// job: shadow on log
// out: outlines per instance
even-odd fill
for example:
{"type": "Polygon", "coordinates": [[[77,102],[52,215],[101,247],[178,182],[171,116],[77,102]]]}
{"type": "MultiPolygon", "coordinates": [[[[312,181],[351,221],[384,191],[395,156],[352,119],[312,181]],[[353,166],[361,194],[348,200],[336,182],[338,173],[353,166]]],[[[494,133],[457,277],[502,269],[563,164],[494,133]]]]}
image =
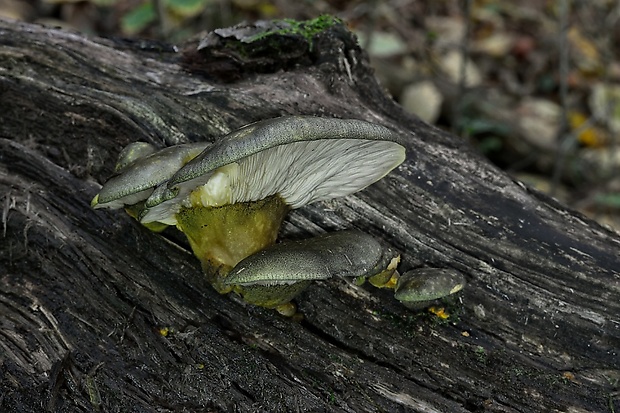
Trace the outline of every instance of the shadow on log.
{"type": "Polygon", "coordinates": [[[391,101],[376,82],[362,50],[344,26],[335,21],[305,38],[277,22],[223,29],[179,47],[145,41],[85,38],[77,33],[0,20],[0,190],[2,217],[0,256],[0,412],[81,411],[249,411],[592,412],[620,411],[620,236],[506,176],[475,153],[461,139],[420,122],[391,101]],[[112,171],[119,150],[138,139],[162,147],[189,141],[212,140],[246,123],[287,114],[300,114],[364,119],[391,127],[406,141],[408,157],[402,166],[358,195],[307,207],[290,214],[280,238],[298,238],[343,228],[358,228],[383,239],[403,254],[402,270],[422,266],[459,269],[469,280],[447,323],[428,313],[407,311],[387,292],[338,280],[316,283],[296,300],[305,320],[298,323],[214,292],[201,275],[200,265],[177,233],[153,234],[119,211],[92,211],[88,203],[112,171]]]}

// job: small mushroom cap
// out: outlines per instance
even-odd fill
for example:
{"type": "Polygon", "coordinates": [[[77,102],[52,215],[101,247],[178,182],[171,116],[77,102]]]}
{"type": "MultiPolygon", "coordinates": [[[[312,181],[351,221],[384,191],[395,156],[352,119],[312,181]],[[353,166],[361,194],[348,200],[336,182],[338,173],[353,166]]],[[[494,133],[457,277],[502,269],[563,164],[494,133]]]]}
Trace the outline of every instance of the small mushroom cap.
{"type": "Polygon", "coordinates": [[[339,277],[365,277],[377,274],[386,269],[397,254],[372,236],[356,230],[348,230],[326,234],[305,240],[284,242],[265,249],[242,260],[228,275],[223,282],[228,285],[278,285],[339,277]]]}
{"type": "Polygon", "coordinates": [[[135,142],[128,145],[120,152],[114,171],[116,173],[120,172],[131,164],[138,160],[138,159],[143,158],[157,151],[157,148],[151,144],[144,142],[135,142]]]}
{"type": "Polygon", "coordinates": [[[359,120],[349,120],[303,116],[290,116],[267,120],[248,125],[222,138],[178,171],[146,201],[146,214],[140,219],[144,222],[169,220],[179,209],[183,201],[192,205],[219,206],[231,203],[256,201],[278,193],[291,208],[298,208],[309,203],[348,195],[360,190],[382,178],[405,159],[405,148],[397,142],[398,136],[387,127],[359,120]]]}
{"type": "Polygon", "coordinates": [[[395,289],[395,298],[404,303],[414,303],[427,302],[448,296],[459,291],[465,286],[466,280],[462,273],[452,269],[423,268],[405,272],[399,279],[395,289]]]}
{"type": "Polygon", "coordinates": [[[169,178],[181,167],[207,147],[209,143],[202,142],[198,143],[184,144],[163,149],[145,156],[150,149],[142,146],[132,146],[126,151],[122,151],[116,168],[119,172],[110,178],[92,201],[91,206],[97,209],[102,208],[117,209],[129,205],[133,205],[148,198],[152,193],[154,188],[169,178]]]}

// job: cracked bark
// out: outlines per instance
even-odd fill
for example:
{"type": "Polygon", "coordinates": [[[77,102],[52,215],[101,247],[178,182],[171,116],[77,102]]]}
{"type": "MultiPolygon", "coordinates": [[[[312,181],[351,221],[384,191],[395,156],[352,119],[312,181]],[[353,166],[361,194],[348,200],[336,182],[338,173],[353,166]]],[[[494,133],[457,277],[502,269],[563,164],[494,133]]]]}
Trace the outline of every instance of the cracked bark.
{"type": "Polygon", "coordinates": [[[446,412],[618,411],[620,368],[620,236],[513,180],[477,155],[460,139],[423,123],[404,112],[386,96],[373,77],[364,54],[344,27],[336,24],[308,41],[298,36],[276,36],[241,53],[235,46],[249,35],[270,29],[271,25],[228,29],[210,34],[201,51],[195,51],[201,38],[176,48],[155,42],[89,38],[72,32],[0,20],[0,193],[2,209],[2,240],[0,246],[0,411],[12,412],[69,411],[397,411],[446,412]],[[290,214],[280,238],[305,237],[324,231],[356,227],[386,240],[403,254],[402,270],[423,265],[459,269],[470,281],[452,312],[458,314],[458,321],[438,324],[433,316],[409,311],[396,303],[389,292],[338,281],[316,283],[296,301],[305,318],[298,323],[214,292],[201,277],[200,266],[177,233],[153,234],[119,211],[92,211],[88,203],[112,169],[119,150],[137,139],[162,146],[217,137],[244,124],[287,113],[366,119],[395,129],[407,143],[408,160],[386,178],[355,196],[309,206],[290,214]]]}

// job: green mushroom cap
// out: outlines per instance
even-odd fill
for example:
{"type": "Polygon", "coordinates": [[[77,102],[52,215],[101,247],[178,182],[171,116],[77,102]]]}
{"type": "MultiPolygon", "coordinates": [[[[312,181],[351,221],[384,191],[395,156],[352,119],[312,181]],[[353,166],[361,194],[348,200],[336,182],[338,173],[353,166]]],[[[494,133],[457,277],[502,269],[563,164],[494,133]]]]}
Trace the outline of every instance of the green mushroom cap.
{"type": "Polygon", "coordinates": [[[449,296],[463,289],[466,283],[464,275],[458,271],[451,269],[423,268],[408,271],[401,275],[396,285],[394,297],[404,304],[413,308],[420,308],[432,301],[449,296]]]}
{"type": "Polygon", "coordinates": [[[136,204],[148,198],[156,187],[169,178],[191,159],[204,150],[210,144],[205,142],[178,145],[153,152],[151,145],[142,143],[130,145],[122,151],[116,166],[117,173],[107,181],[90,205],[96,209],[106,208],[111,209],[116,209],[136,204]]]}
{"type": "Polygon", "coordinates": [[[118,173],[139,159],[146,157],[157,151],[157,149],[154,145],[144,142],[133,142],[125,147],[119,154],[117,162],[115,166],[114,172],[118,173]]]}
{"type": "Polygon", "coordinates": [[[355,230],[347,230],[298,241],[291,241],[271,246],[248,257],[239,262],[226,277],[223,282],[241,295],[246,302],[257,305],[277,309],[283,314],[291,315],[287,304],[314,281],[337,277],[370,277],[385,271],[394,272],[393,263],[398,254],[369,235],[355,230]]]}
{"type": "Polygon", "coordinates": [[[244,259],[235,266],[223,282],[229,285],[240,285],[244,286],[258,284],[266,286],[288,284],[304,281],[320,280],[336,277],[370,277],[384,271],[398,254],[368,234],[355,230],[347,230],[334,233],[325,234],[309,239],[286,242],[274,245],[244,259]]]}
{"type": "Polygon", "coordinates": [[[278,194],[290,208],[298,208],[309,203],[348,195],[358,191],[382,178],[405,159],[405,148],[397,142],[398,136],[387,127],[359,120],[349,120],[303,116],[288,116],[250,124],[222,138],[176,172],[165,182],[161,184],[145,202],[146,209],[140,218],[143,223],[154,221],[176,223],[174,216],[183,207],[215,207],[244,202],[253,202],[278,194]]]}

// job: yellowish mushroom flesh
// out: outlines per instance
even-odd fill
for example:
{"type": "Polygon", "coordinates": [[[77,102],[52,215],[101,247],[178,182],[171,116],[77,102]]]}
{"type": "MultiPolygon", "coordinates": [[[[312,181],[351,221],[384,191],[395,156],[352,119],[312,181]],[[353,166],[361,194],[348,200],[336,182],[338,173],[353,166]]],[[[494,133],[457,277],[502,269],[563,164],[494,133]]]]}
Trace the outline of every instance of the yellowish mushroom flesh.
{"type": "Polygon", "coordinates": [[[199,206],[181,209],[176,216],[178,229],[186,235],[194,254],[198,257],[210,282],[219,293],[229,293],[232,287],[221,284],[223,277],[242,259],[259,251],[275,243],[282,222],[285,216],[290,209],[280,196],[275,195],[259,201],[238,203],[215,207],[209,207],[199,206]]]}
{"type": "Polygon", "coordinates": [[[387,268],[378,274],[375,275],[368,278],[369,283],[375,287],[380,288],[385,288],[394,289],[400,276],[397,270],[397,267],[400,262],[400,255],[396,255],[390,262],[387,268]]]}

